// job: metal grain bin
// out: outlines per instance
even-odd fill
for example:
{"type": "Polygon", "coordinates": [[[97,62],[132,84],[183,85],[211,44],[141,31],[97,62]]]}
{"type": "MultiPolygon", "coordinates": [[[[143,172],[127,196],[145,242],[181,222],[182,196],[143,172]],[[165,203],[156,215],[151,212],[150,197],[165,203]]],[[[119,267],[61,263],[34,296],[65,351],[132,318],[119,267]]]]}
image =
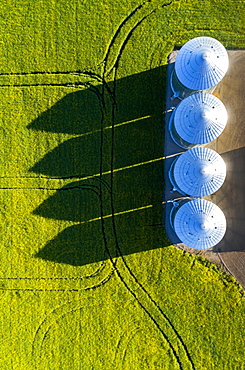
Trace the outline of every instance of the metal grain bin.
{"type": "Polygon", "coordinates": [[[179,99],[183,99],[192,93],[199,91],[204,91],[209,93],[213,92],[216,86],[222,79],[227,71],[229,63],[227,51],[219,41],[210,37],[205,37],[201,36],[190,40],[182,46],[177,55],[173,72],[170,79],[171,87],[174,94],[172,98],[178,97],[179,99]]]}
{"type": "Polygon", "coordinates": [[[193,94],[181,101],[171,115],[169,125],[170,134],[174,142],[179,146],[188,149],[198,145],[209,143],[218,137],[224,129],[226,125],[228,117],[226,109],[221,100],[214,96],[214,95],[202,92],[193,94]]]}
{"type": "Polygon", "coordinates": [[[196,199],[192,200],[185,200],[175,203],[170,214],[170,221],[171,225],[179,239],[185,244],[190,247],[198,249],[207,249],[214,246],[220,242],[224,236],[226,231],[226,219],[223,213],[219,207],[211,202],[203,199],[196,199]]]}
{"type": "Polygon", "coordinates": [[[171,191],[177,191],[184,195],[188,195],[195,198],[206,196],[214,193],[223,185],[226,175],[226,166],[224,161],[218,153],[208,148],[202,147],[195,147],[178,156],[173,162],[169,171],[169,177],[174,190],[171,191]]]}

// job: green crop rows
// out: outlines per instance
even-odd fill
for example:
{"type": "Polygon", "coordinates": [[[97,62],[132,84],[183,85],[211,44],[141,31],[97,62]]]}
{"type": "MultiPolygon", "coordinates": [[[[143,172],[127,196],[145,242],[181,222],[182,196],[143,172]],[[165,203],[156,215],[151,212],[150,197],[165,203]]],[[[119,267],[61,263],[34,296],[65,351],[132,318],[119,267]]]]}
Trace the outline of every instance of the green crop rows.
{"type": "Polygon", "coordinates": [[[229,48],[245,48],[244,24],[245,6],[244,1],[150,1],[38,0],[2,0],[0,7],[0,136],[0,215],[1,241],[0,245],[1,345],[0,368],[4,370],[115,370],[176,369],[217,370],[244,369],[244,294],[233,278],[225,276],[215,265],[176,249],[167,240],[162,226],[163,158],[163,119],[167,56],[175,46],[180,46],[191,38],[202,35],[215,37],[229,48]]]}

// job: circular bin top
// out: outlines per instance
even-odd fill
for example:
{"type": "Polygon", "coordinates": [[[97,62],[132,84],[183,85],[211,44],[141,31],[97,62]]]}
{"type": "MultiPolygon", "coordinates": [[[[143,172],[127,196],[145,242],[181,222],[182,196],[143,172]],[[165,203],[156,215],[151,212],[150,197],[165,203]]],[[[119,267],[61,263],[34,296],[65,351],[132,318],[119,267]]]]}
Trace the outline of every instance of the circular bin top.
{"type": "Polygon", "coordinates": [[[224,129],[226,125],[228,117],[226,109],[221,100],[214,96],[214,95],[202,92],[198,92],[189,96],[179,103],[174,112],[174,126],[179,136],[185,141],[194,145],[201,145],[212,141],[220,135],[224,129]]]}
{"type": "Polygon", "coordinates": [[[202,147],[195,147],[180,155],[174,163],[173,172],[174,179],[178,187],[182,193],[195,197],[200,197],[212,194],[220,188],[224,182],[226,175],[226,166],[224,161],[218,153],[208,148],[202,147]]]}
{"type": "Polygon", "coordinates": [[[220,242],[226,231],[226,219],[223,213],[219,207],[211,202],[203,199],[195,199],[187,202],[180,206],[175,215],[173,222],[174,230],[181,241],[190,247],[198,249],[206,249],[212,247],[220,242]]]}
{"type": "Polygon", "coordinates": [[[177,55],[175,65],[175,70],[178,78],[181,83],[188,88],[194,90],[204,90],[214,86],[221,81],[227,71],[229,63],[227,51],[223,45],[216,39],[209,37],[197,37],[188,41],[182,46],[177,55]]]}

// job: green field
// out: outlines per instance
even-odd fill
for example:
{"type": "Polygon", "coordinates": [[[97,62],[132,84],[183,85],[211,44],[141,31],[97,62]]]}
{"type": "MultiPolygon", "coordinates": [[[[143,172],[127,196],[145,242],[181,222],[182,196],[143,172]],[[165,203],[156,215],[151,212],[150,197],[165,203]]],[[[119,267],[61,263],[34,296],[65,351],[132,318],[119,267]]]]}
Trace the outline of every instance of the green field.
{"type": "Polygon", "coordinates": [[[245,328],[244,322],[245,306],[243,289],[211,262],[181,251],[170,245],[162,225],[162,195],[164,187],[163,131],[167,56],[173,49],[194,37],[203,35],[217,38],[228,48],[245,48],[245,3],[241,1],[206,1],[188,0],[164,2],[159,0],[146,1],[44,0],[2,0],[0,7],[0,136],[0,221],[1,232],[0,255],[1,332],[0,369],[5,370],[178,370],[245,370],[244,344],[245,328]]]}

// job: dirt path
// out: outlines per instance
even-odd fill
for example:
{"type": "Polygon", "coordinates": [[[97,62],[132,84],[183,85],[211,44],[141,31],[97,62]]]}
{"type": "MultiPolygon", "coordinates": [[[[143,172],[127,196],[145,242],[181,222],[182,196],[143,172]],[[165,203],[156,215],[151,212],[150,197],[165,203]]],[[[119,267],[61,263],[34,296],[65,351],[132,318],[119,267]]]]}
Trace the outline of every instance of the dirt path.
{"type": "Polygon", "coordinates": [[[227,221],[227,231],[223,240],[215,247],[215,251],[218,251],[223,262],[227,268],[245,288],[245,126],[244,109],[245,93],[244,89],[245,83],[244,67],[245,63],[245,51],[229,51],[230,67],[225,77],[215,91],[220,97],[227,109],[229,117],[228,123],[224,131],[217,140],[216,148],[217,152],[221,154],[227,166],[227,174],[226,179],[223,185],[216,195],[216,204],[224,211],[227,221]]]}
{"type": "MultiPolygon", "coordinates": [[[[244,68],[245,62],[245,51],[241,50],[228,51],[230,64],[227,73],[221,82],[217,87],[214,94],[220,98],[227,108],[229,119],[225,129],[218,139],[206,146],[217,151],[224,158],[227,168],[227,172],[226,179],[222,187],[216,192],[218,193],[205,198],[212,201],[220,207],[226,216],[227,224],[227,231],[222,241],[211,250],[203,251],[195,250],[186,246],[178,240],[176,235],[171,228],[168,221],[169,214],[171,207],[171,203],[164,204],[165,216],[165,225],[166,231],[172,243],[181,248],[196,254],[200,254],[217,263],[222,263],[226,270],[230,272],[245,289],[245,189],[245,127],[244,108],[245,94],[244,90],[245,82],[244,68]]],[[[171,187],[167,173],[173,159],[175,155],[183,151],[173,144],[167,129],[165,131],[165,156],[167,157],[165,165],[165,201],[167,201],[182,196],[177,193],[170,194],[171,187]]],[[[167,86],[166,110],[178,104],[178,100],[171,101],[170,97],[172,93],[169,86],[167,86]]],[[[175,50],[170,56],[168,68],[168,76],[170,75],[177,53],[175,50]]],[[[167,113],[166,118],[166,129],[169,118],[171,113],[167,113]]]]}

